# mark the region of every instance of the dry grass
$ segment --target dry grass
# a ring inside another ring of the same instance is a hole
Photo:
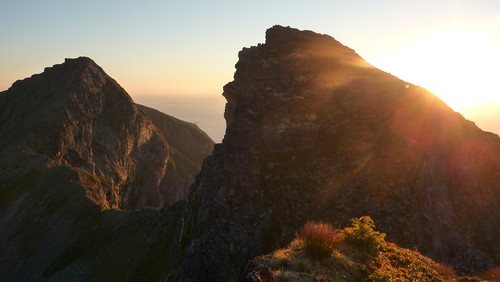
[[[343,238],[340,232],[336,230],[329,224],[318,222],[307,222],[304,226],[296,235],[297,239],[301,240],[303,245],[303,251],[308,255],[313,258],[324,258],[330,256],[335,248],[337,246],[342,242]]]

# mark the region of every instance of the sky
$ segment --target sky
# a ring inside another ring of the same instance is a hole
[[[265,42],[265,29],[277,24],[328,34],[353,49],[372,64],[407,81],[431,90],[457,111],[480,104],[500,102],[498,71],[500,64],[500,0],[432,0],[409,1],[405,0],[297,1],[165,1],[94,0],[80,1],[0,0],[0,91],[6,90],[15,81],[43,71],[44,67],[63,62],[65,58],[89,56],[124,87],[134,99],[147,96],[169,97],[173,95],[213,97],[221,101],[222,87],[232,79],[239,49]]]

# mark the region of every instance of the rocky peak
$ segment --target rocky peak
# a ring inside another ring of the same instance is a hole
[[[29,78],[16,81],[9,90],[9,93],[14,94],[21,95],[19,90],[23,90],[26,88],[32,87],[36,84],[44,84],[44,86],[52,86],[50,89],[52,90],[56,88],[67,88],[64,90],[84,90],[79,88],[84,88],[91,91],[80,91],[80,93],[90,94],[94,94],[108,82],[113,84],[117,87],[120,88],[116,82],[111,78],[92,60],[86,57],[81,57],[74,59],[69,59],[67,58],[63,64],[57,64],[51,67],[46,67],[43,73],[34,75]],[[41,95],[44,97],[49,97],[46,95],[53,95],[58,94],[62,95],[67,94],[62,91],[45,91],[45,95]],[[34,93],[24,93],[27,95],[37,95]]]
[[[295,146],[312,146],[319,130],[315,125],[318,117],[316,111],[325,105],[332,96],[324,94],[329,91],[341,91],[341,88],[352,83],[360,83],[356,92],[360,92],[363,85],[371,76],[370,82],[378,83],[377,79],[390,80],[395,78],[372,67],[352,50],[344,46],[329,36],[279,26],[275,26],[266,32],[266,44],[244,49],[239,53],[239,60],[236,66],[235,80],[224,87],[224,95],[228,101],[225,114],[228,126],[226,138],[230,138],[235,134],[250,134],[262,139],[270,147],[274,143],[277,150],[286,150]],[[305,134],[296,134],[287,131],[300,131],[301,129],[287,126],[287,123],[301,124]],[[399,90],[405,89],[405,83],[400,81]],[[294,134],[296,139],[304,139],[297,142],[290,140]],[[257,131],[252,125],[260,126]],[[269,124],[262,127],[262,123]],[[290,114],[292,107],[294,112]]]
[[[196,138],[192,145],[204,147],[197,151],[195,158],[177,155],[182,159],[188,160],[185,166],[180,166],[177,172],[170,155],[174,150],[169,145],[164,131],[158,129],[146,113],[137,107],[124,89],[89,58],[82,57],[74,59],[66,59],[64,63],[48,68],[42,73],[17,82],[7,91],[0,94],[3,98],[2,109],[0,116],[2,134],[9,137],[0,141],[3,147],[13,146],[30,153],[46,157],[51,166],[58,165],[70,166],[78,172],[81,181],[86,187],[88,197],[105,209],[113,208],[128,209],[147,207],[161,207],[165,204],[186,198],[188,188],[201,164],[200,159],[211,152],[207,148],[214,142],[198,129],[190,129],[191,136],[181,135],[187,138]],[[161,115],[155,119],[160,123],[165,119]],[[166,124],[173,126],[172,121]],[[167,176],[173,180],[166,180]],[[186,152],[185,148],[180,151]]]
[[[192,221],[196,220],[198,228],[195,243],[182,269],[183,273],[210,273],[211,279],[222,281],[234,277],[247,259],[270,250],[292,238],[297,229],[308,220],[320,220],[343,226],[352,218],[367,215],[374,218],[388,238],[404,247],[417,248],[429,257],[454,265],[460,272],[472,272],[490,267],[500,262],[499,227],[500,179],[500,138],[480,130],[428,91],[377,69],[366,62],[352,50],[328,36],[286,27],[275,26],[267,31],[265,44],[243,49],[239,54],[234,80],[225,86],[227,131],[223,142],[208,160],[197,179],[191,199]]]
[[[182,121],[147,107],[134,104],[130,96],[91,59],[82,57],[47,68],[41,73],[17,82],[7,91],[0,93],[0,202],[0,281],[128,280],[143,279],[157,276],[155,260],[148,256],[156,257],[156,252],[168,256],[157,243],[170,239],[178,224],[177,211],[185,199],[204,158],[211,153],[214,142],[194,124]],[[160,218],[167,218],[162,227]]]
[[[360,59],[358,55],[351,49],[337,41],[330,36],[309,31],[298,30],[298,29],[276,25],[266,30],[266,40],[265,45],[269,48],[277,53],[280,51],[290,52],[291,49],[295,49],[295,51],[300,51],[294,55],[305,54],[304,51],[309,53],[309,55],[320,56],[326,56],[337,57],[337,59],[344,60],[352,58]],[[306,50],[305,46],[309,46],[314,49]],[[314,54],[310,51],[318,51]]]

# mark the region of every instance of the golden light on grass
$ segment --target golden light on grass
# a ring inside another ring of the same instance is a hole
[[[308,221],[301,230],[297,232],[296,237],[302,241],[304,251],[309,255],[314,258],[321,258],[330,256],[333,252],[334,248],[342,242],[343,238],[339,231],[334,229],[330,224],[319,222],[314,222]]]

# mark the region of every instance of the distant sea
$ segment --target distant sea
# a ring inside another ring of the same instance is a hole
[[[196,96],[190,95],[183,96],[177,95],[132,95],[134,102],[143,105],[150,107],[177,118],[189,122],[195,123],[217,143],[220,143],[224,137],[226,124],[223,116],[226,99],[220,94],[217,95],[200,95]]]

